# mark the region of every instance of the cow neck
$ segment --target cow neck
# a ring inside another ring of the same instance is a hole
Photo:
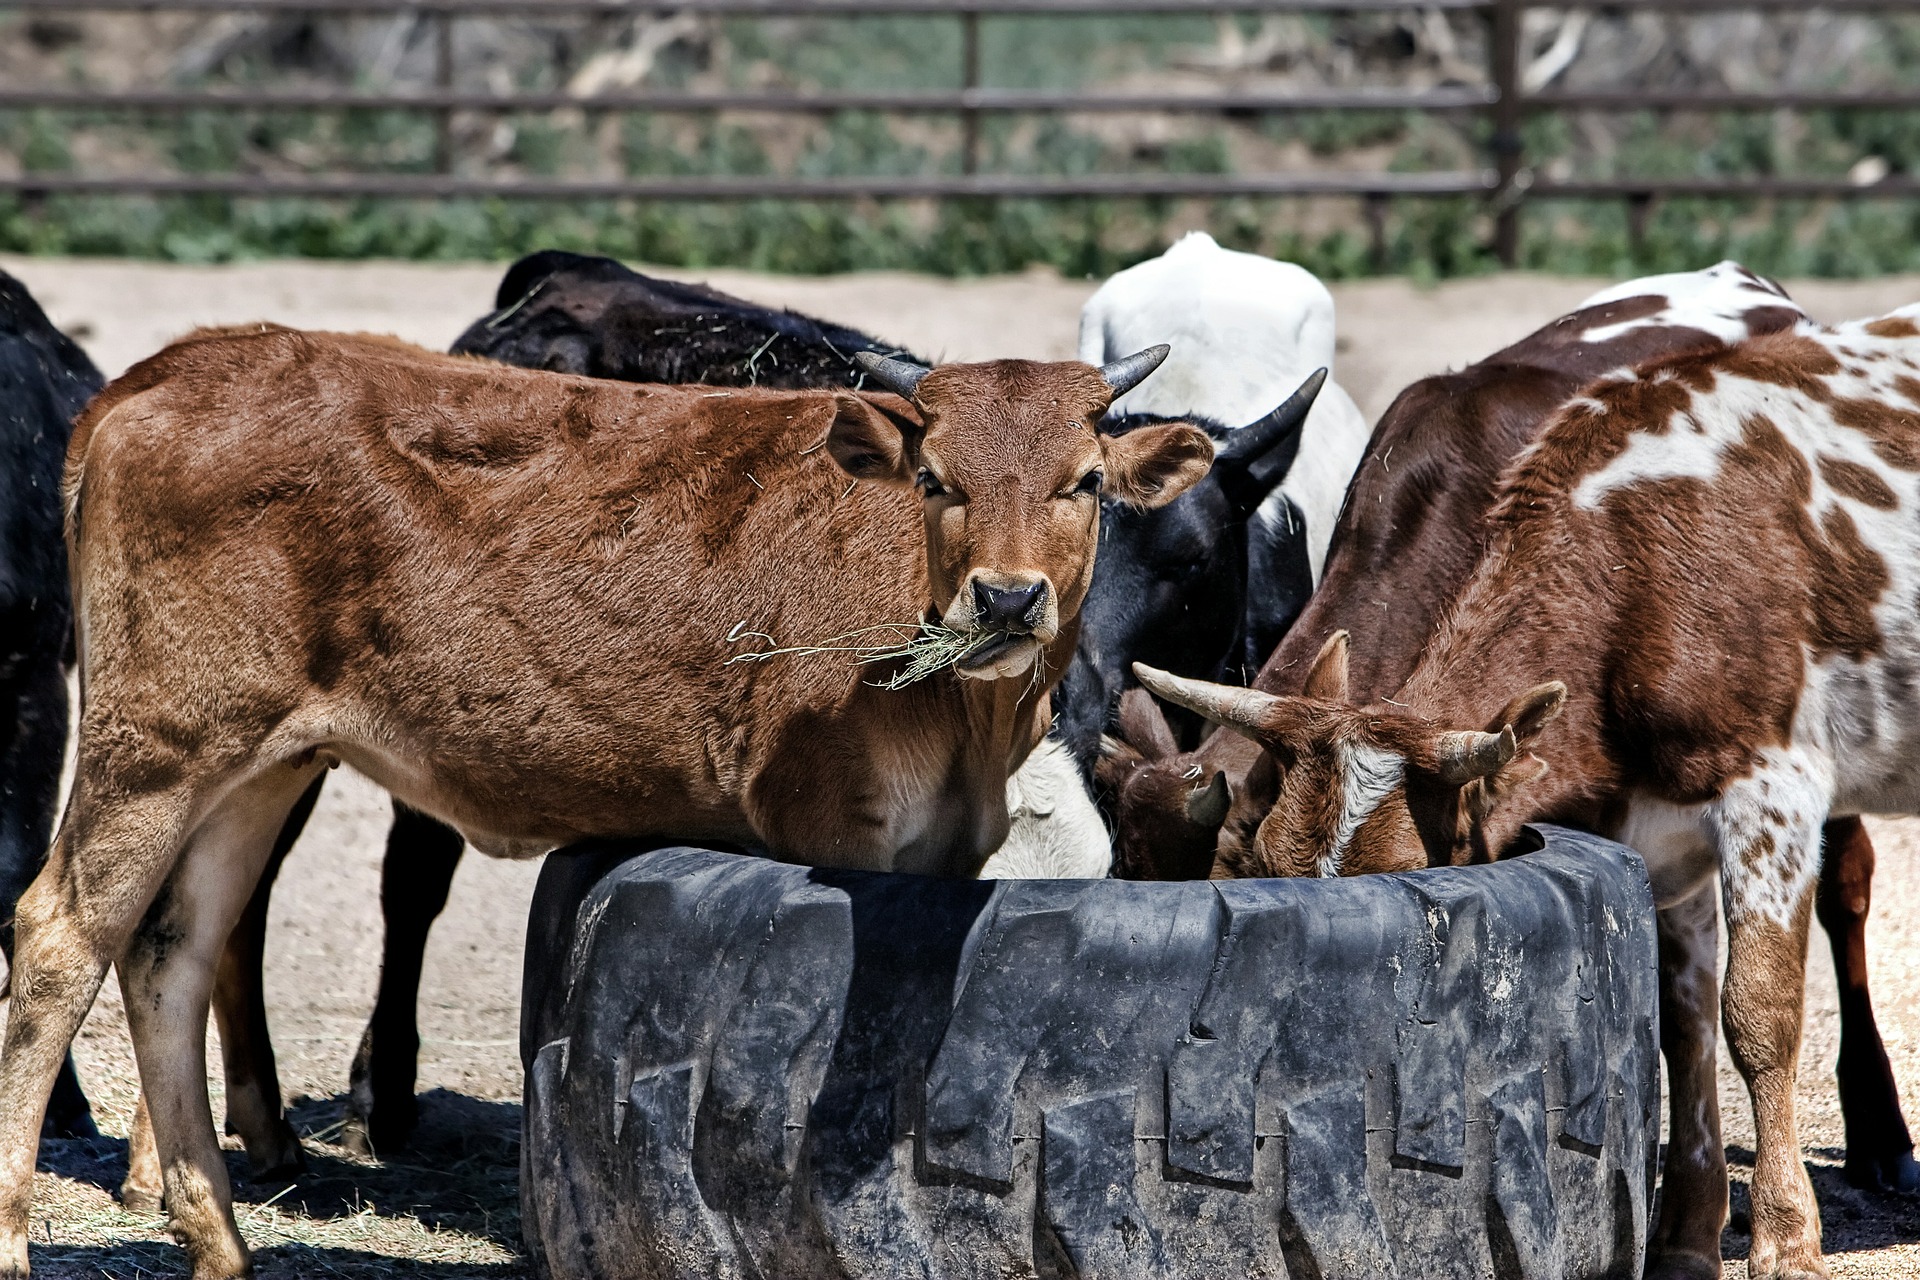
[[[1496,811],[1487,831],[1490,848],[1501,849],[1524,822],[1547,819],[1591,826],[1621,774],[1602,733],[1600,706],[1604,692],[1592,683],[1611,666],[1607,653],[1617,632],[1611,599],[1580,582],[1578,558],[1551,550],[1566,543],[1547,526],[1558,522],[1531,518],[1529,528],[1505,527],[1501,546],[1487,554],[1458,601],[1391,702],[1446,729],[1487,729],[1509,699],[1548,681],[1560,680],[1568,688],[1568,703],[1531,749],[1550,766],[1545,777],[1520,789]]]

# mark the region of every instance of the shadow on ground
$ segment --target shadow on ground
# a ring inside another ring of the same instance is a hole
[[[330,1143],[345,1114],[345,1096],[295,1100],[288,1117],[302,1137],[308,1168],[295,1180],[250,1181],[242,1152],[228,1151],[238,1220],[254,1249],[259,1277],[483,1277],[493,1280],[518,1280],[527,1273],[519,1260],[518,1158],[521,1110],[517,1104],[484,1101],[442,1089],[421,1095],[419,1129],[408,1147],[378,1161],[357,1157]],[[35,1276],[170,1277],[187,1273],[185,1254],[161,1238],[159,1219],[129,1213],[95,1195],[96,1208],[78,1236],[33,1246]],[[39,1169],[101,1192],[115,1193],[127,1170],[127,1143],[121,1139],[43,1142]]]
[[[1824,1252],[1831,1254],[1849,1253],[1920,1242],[1920,1199],[1857,1189],[1846,1183],[1841,1166],[1845,1152],[1839,1147],[1808,1148],[1808,1169],[1820,1209]],[[1751,1243],[1751,1206],[1749,1186],[1754,1164],[1754,1151],[1742,1146],[1728,1146],[1727,1155],[1730,1172],[1734,1173],[1729,1224],[1722,1238],[1722,1258],[1728,1260],[1747,1258]]]

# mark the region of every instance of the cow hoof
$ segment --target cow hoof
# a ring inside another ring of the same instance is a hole
[[[259,1150],[250,1145],[247,1150],[250,1181],[256,1182],[289,1180],[297,1177],[306,1170],[306,1162],[298,1137],[286,1120],[280,1119],[267,1139],[259,1144]]]
[[[1844,1176],[1849,1185],[1858,1189],[1906,1195],[1920,1195],[1920,1161],[1916,1161],[1912,1148],[1898,1153],[1847,1161]]]
[[[354,1153],[369,1158],[378,1158],[381,1152],[390,1154],[405,1147],[417,1123],[417,1110],[409,1094],[406,1107],[375,1107],[370,1116],[354,1112],[350,1113],[341,1135],[340,1144]]]
[[[1722,1274],[1719,1260],[1706,1258],[1696,1254],[1670,1253],[1648,1256],[1644,1271],[1644,1280],[1717,1280]]]
[[[160,1214],[165,1206],[161,1187],[140,1185],[129,1179],[119,1188],[119,1199],[124,1209],[130,1212],[144,1214]]]
[[[338,1145],[353,1154],[365,1158],[377,1158],[376,1148],[372,1140],[366,1120],[359,1116],[349,1116],[343,1126],[337,1139]]]

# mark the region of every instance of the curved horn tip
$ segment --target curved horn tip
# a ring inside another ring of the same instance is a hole
[[[1217,829],[1225,822],[1231,803],[1231,790],[1224,772],[1216,771],[1206,787],[1190,791],[1185,802],[1185,812],[1189,821],[1202,828]]]
[[[1110,388],[1115,399],[1131,390],[1157,369],[1169,355],[1171,349],[1168,344],[1158,344],[1104,365],[1099,370],[1100,375]]]
[[[1444,780],[1454,785],[1463,785],[1475,779],[1490,776],[1511,761],[1517,752],[1517,739],[1508,725],[1498,734],[1479,731],[1464,731],[1444,735],[1439,755],[1440,774]]]
[[[870,351],[861,351],[854,354],[854,361],[860,368],[889,390],[909,400],[913,399],[919,384],[931,370],[925,367]]]
[[[1503,727],[1494,745],[1497,756],[1497,765],[1502,766],[1511,761],[1517,753],[1517,738],[1513,726],[1509,724]]]

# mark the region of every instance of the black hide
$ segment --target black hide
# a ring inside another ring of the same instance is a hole
[[[104,381],[83,350],[54,328],[20,281],[0,271],[0,945],[11,968],[16,901],[46,861],[68,728],[66,669],[72,663],[72,620],[60,487],[72,421]],[[49,1136],[92,1136],[96,1131],[68,1055],[49,1103],[45,1133]]]
[[[496,313],[474,323],[451,347],[455,353],[481,355],[512,365],[634,382],[670,384],[700,383],[792,389],[871,385],[871,379],[852,361],[856,352],[905,355],[901,349],[859,332],[786,311],[764,308],[702,286],[646,277],[613,260],[545,250],[520,260],[509,269],[496,295]]]

